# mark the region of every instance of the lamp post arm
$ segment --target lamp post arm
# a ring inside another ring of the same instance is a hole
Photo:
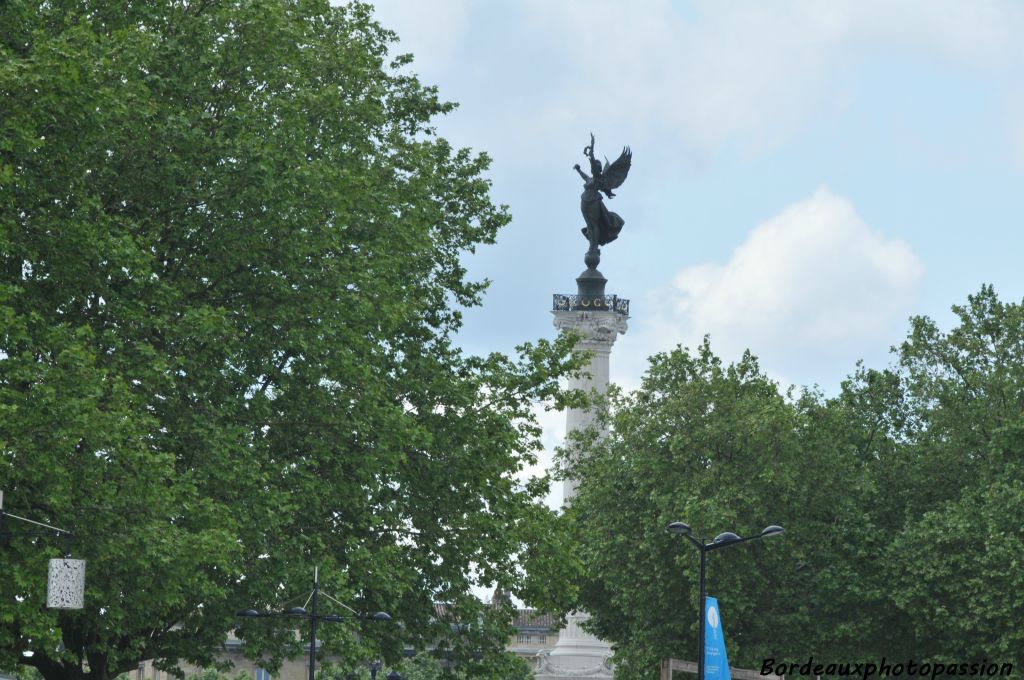
[[[321,595],[337,605],[347,610],[353,614],[353,618],[360,618],[360,613],[351,607],[345,604],[334,598],[326,592],[321,592],[320,595]]]
[[[710,551],[728,547],[742,543],[763,538],[761,535],[755,535],[751,536],[745,537],[739,539],[716,544],[714,543],[706,544],[705,549]]]
[[[26,518],[4,511],[0,508],[0,517],[9,517],[15,519],[51,530],[60,534],[72,535],[72,532],[51,525]]]
[[[682,536],[686,539],[699,550],[703,552],[705,548],[705,544],[703,541],[699,540],[690,534],[685,534]]]

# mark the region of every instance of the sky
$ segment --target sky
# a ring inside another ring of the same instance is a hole
[[[955,320],[949,308],[991,283],[1004,301],[1024,297],[1024,190],[1024,2],[871,0],[788,1],[576,0],[376,0],[376,17],[400,36],[394,52],[415,55],[410,70],[460,108],[436,122],[441,137],[491,156],[492,198],[508,206],[513,219],[496,243],[466,258],[471,277],[493,281],[480,308],[468,310],[458,340],[467,353],[510,352],[520,342],[553,337],[551,294],[574,292],[586,248],[579,205],[581,181],[573,168],[593,132],[597,155],[615,159],[625,144],[634,152],[630,176],[606,205],[626,220],[618,240],[602,248],[601,267],[609,292],[631,300],[629,331],[614,344],[610,377],[628,390],[639,386],[649,355],[680,345],[694,347],[709,333],[713,351],[730,362],[749,348],[780,387],[816,385],[830,395],[861,360],[879,369],[892,363],[890,348],[907,336],[909,316],[928,315],[948,329]],[[543,414],[548,449],[564,436],[564,416]]]

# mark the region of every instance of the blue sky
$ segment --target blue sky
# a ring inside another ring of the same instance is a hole
[[[601,270],[609,280],[608,291],[632,300],[630,327],[612,353],[612,380],[635,388],[650,354],[680,344],[692,346],[710,332],[713,349],[729,361],[749,347],[780,385],[817,385],[831,394],[860,358],[874,368],[890,363],[889,348],[906,336],[908,316],[926,314],[949,326],[950,308],[989,282],[1006,301],[1024,297],[1024,219],[1024,3],[989,1],[686,2],[665,0],[378,0],[377,17],[401,37],[396,51],[415,54],[411,70],[461,107],[437,123],[442,137],[492,155],[493,199],[509,205],[514,220],[495,244],[466,259],[472,275],[493,280],[482,308],[468,311],[460,341],[468,352],[510,351],[517,342],[554,335],[549,311],[552,293],[573,292],[586,247],[579,210],[580,180],[572,169],[593,131],[599,155],[613,157],[628,143],[634,152],[633,170],[608,206],[626,221],[619,240],[603,248]],[[559,417],[549,416],[555,439]]]

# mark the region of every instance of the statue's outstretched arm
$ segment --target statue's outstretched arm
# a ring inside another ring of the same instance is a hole
[[[579,174],[585,182],[589,182],[592,178],[582,171],[579,164],[574,164],[574,168]]]

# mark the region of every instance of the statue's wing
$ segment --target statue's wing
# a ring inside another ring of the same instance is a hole
[[[632,153],[627,145],[623,150],[618,159],[606,167],[603,172],[603,178],[607,187],[612,190],[622,185],[628,174],[631,164]]]

